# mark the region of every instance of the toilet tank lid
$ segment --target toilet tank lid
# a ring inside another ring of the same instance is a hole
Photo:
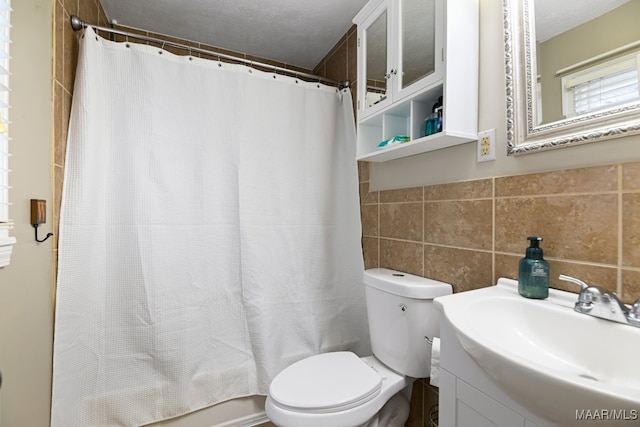
[[[390,293],[405,297],[419,299],[431,299],[452,293],[452,286],[447,283],[402,272],[382,268],[364,270],[363,280],[365,284],[374,288]]]

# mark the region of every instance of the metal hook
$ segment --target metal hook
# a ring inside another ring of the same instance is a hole
[[[36,242],[40,243],[44,242],[49,238],[53,236],[53,233],[46,233],[48,234],[44,237],[46,238],[40,239],[38,237],[38,224],[32,224],[35,230],[35,238]]]

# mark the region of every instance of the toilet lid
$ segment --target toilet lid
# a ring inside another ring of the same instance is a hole
[[[301,409],[331,409],[338,408],[342,409],[346,406],[361,404],[373,398],[379,393],[382,382],[381,377],[369,366],[353,353],[349,352],[333,352],[317,355],[297,362],[286,368],[275,377],[270,386],[269,393],[270,397],[279,404]]]

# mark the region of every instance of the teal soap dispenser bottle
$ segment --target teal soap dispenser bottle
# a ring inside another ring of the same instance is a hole
[[[549,291],[549,263],[543,259],[543,251],[539,244],[543,239],[540,237],[527,237],[531,244],[526,250],[526,256],[519,261],[518,289],[519,294],[527,298],[540,299],[544,299],[548,297]]]

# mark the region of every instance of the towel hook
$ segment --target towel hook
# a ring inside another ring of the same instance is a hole
[[[46,222],[46,200],[31,199],[31,223],[35,230],[35,238],[36,242],[41,243],[45,241],[53,235],[53,233],[49,233],[42,239],[38,239],[38,226]]]
[[[33,226],[35,230],[35,238],[36,242],[40,243],[44,242],[49,238],[53,236],[53,233],[50,232],[46,234],[46,235],[43,239],[39,239],[38,236],[38,224],[33,224]]]

